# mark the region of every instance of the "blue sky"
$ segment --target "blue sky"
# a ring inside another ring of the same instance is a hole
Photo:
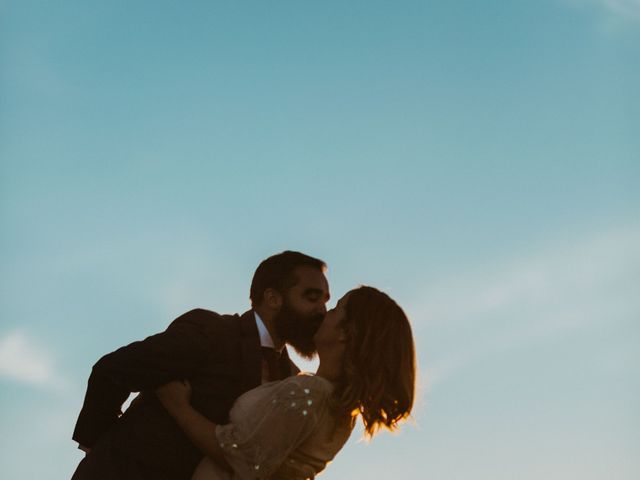
[[[275,252],[294,248],[325,259],[334,299],[358,284],[376,285],[396,298],[413,319],[420,368],[419,397],[412,422],[396,435],[383,434],[367,445],[355,435],[323,477],[385,479],[402,471],[406,478],[461,479],[634,479],[638,477],[640,373],[640,192],[640,3],[636,0],[545,0],[537,2],[182,2],[0,2],[0,285],[0,419],[5,433],[0,440],[0,458],[6,478],[68,479],[81,456],[70,437],[92,363],[106,352],[160,330],[181,313],[196,306],[232,313],[248,310],[248,285],[258,261]]]

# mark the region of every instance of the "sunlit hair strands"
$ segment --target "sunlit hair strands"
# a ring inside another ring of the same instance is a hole
[[[395,431],[399,422],[409,416],[414,402],[416,366],[414,342],[410,323],[403,310],[386,294],[372,287],[363,286],[350,292],[346,307],[346,317],[343,324],[348,344],[345,352],[342,376],[336,383],[333,399],[334,407],[339,411],[348,412],[354,415],[361,415],[367,436],[371,437],[382,427]]]

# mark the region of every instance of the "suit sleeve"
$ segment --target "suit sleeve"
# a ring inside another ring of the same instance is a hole
[[[131,392],[153,389],[174,379],[190,377],[206,359],[209,345],[202,328],[208,319],[204,310],[193,310],[176,319],[166,331],[149,337],[144,340],[132,343],[102,357],[92,368],[83,405],[74,430],[73,439],[83,446],[92,447],[100,436],[106,432],[116,421],[121,414],[121,407]]]

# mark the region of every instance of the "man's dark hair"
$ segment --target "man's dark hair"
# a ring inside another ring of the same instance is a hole
[[[271,287],[284,295],[286,291],[295,285],[297,281],[293,271],[298,267],[303,266],[310,266],[324,272],[327,268],[325,262],[299,252],[293,251],[286,251],[272,256],[262,261],[255,271],[252,281],[250,291],[250,295],[251,303],[254,308],[262,303],[264,291]]]

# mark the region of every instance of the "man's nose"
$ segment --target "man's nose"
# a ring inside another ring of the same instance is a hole
[[[321,315],[326,315],[327,311],[327,309],[326,304],[322,304],[319,309],[319,313],[323,314]]]

